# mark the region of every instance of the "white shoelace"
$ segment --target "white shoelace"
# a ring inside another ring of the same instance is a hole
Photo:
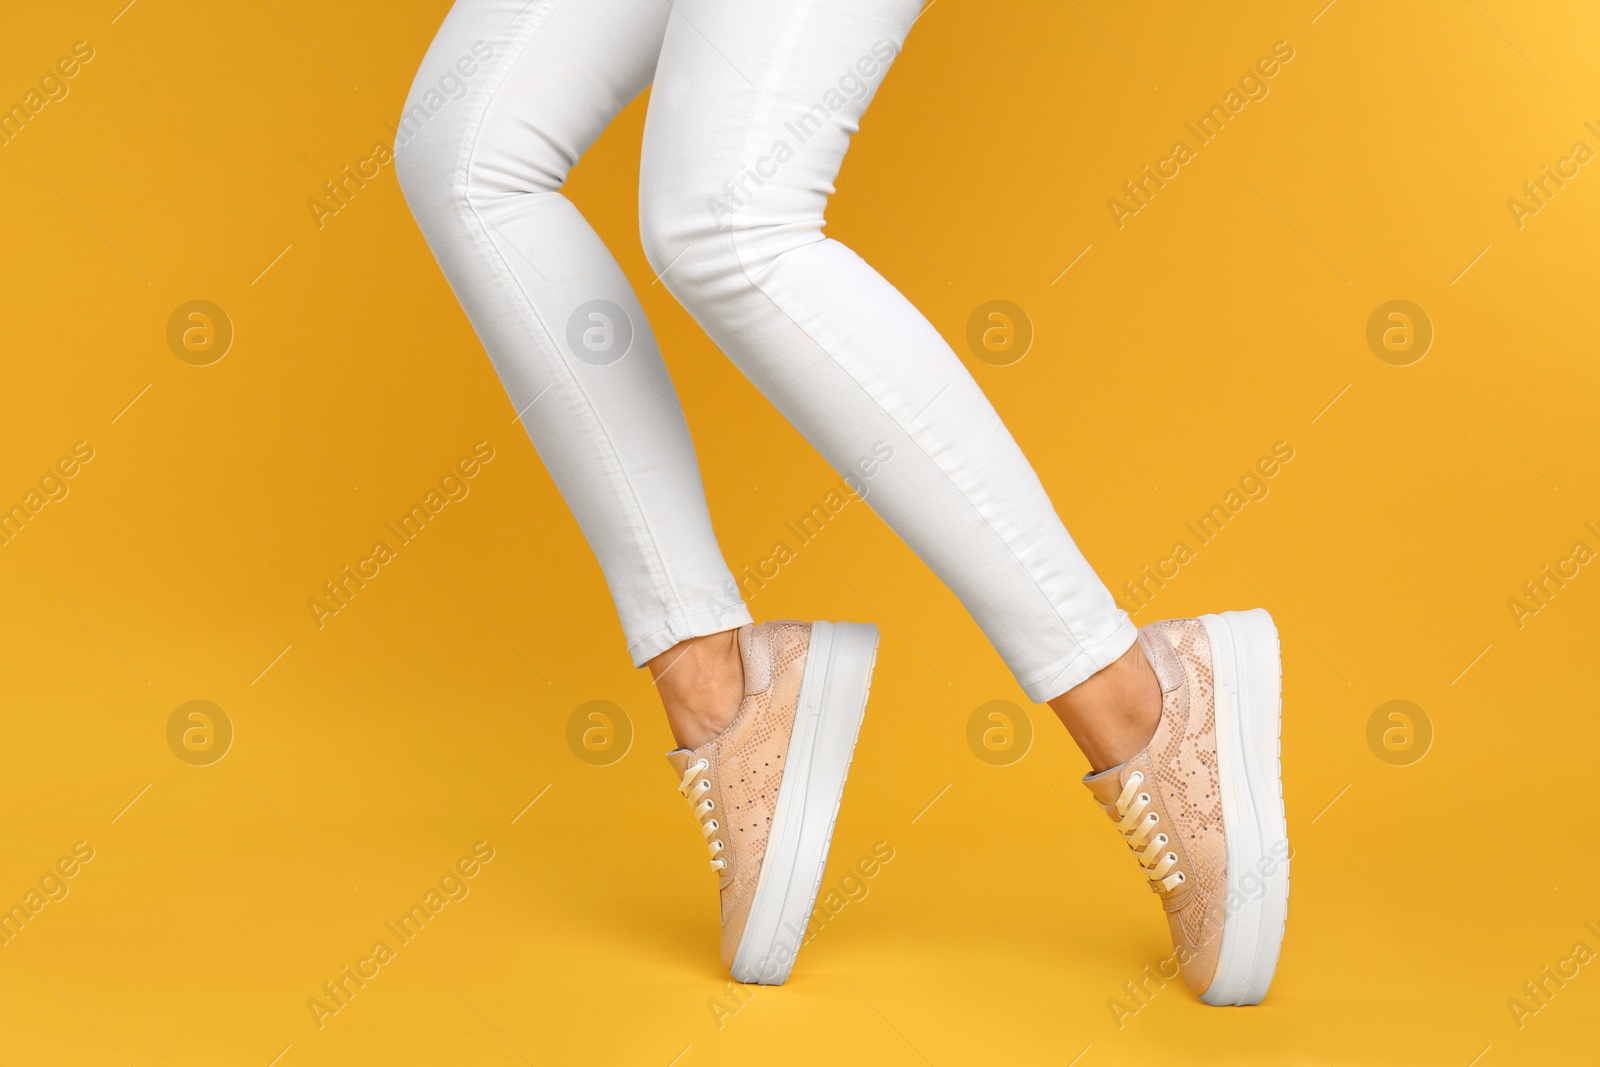
[[[1151,834],[1161,818],[1156,811],[1145,811],[1151,803],[1150,794],[1138,790],[1144,779],[1142,772],[1135,771],[1128,779],[1114,805],[1117,828],[1123,834],[1145,872],[1153,892],[1169,891],[1186,882],[1183,872],[1173,870],[1177,863],[1177,856],[1173,851],[1161,852],[1170,841],[1165,833]]]
[[[723,841],[717,837],[713,837],[721,828],[717,819],[708,817],[714,809],[714,801],[705,795],[712,787],[708,779],[701,777],[697,783],[694,778],[709,767],[709,762],[703,757],[686,769],[678,790],[690,803],[693,811],[701,826],[702,833],[708,840],[708,851],[711,857],[710,864],[713,871],[720,871],[726,867],[726,861],[718,856],[725,848]]]

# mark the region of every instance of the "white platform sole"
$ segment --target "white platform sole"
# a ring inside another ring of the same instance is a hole
[[[1200,616],[1210,640],[1215,682],[1216,734],[1227,853],[1227,886],[1223,931],[1216,974],[1201,1000],[1212,1005],[1254,1005],[1264,998],[1275,972],[1286,920],[1291,850],[1288,839],[1281,784],[1281,663],[1277,630],[1265,609]]]
[[[798,705],[767,848],[749,916],[730,969],[735,981],[768,985],[782,984],[789,976],[816,901],[846,778],[864,713],[876,658],[879,631],[871,624],[815,622],[812,631],[798,696]]]

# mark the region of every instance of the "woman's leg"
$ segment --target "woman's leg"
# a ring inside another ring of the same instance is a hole
[[[871,504],[962,600],[1034,700],[1051,701],[1110,667],[1087,691],[1096,714],[1084,714],[1066,698],[1054,701],[1095,762],[1138,751],[1154,727],[1160,694],[1135,642],[1135,629],[1079,552],[1022,453],[979,388],[941,336],[899,292],[844,245],[823,236],[824,210],[851,134],[919,11],[919,0],[678,0],[667,27],[645,133],[641,202],[645,250],[664,281],[719,345],[838,471],[860,477],[871,470]]]
[[[676,646],[750,622],[713,535],[690,435],[648,322],[618,264],[560,189],[570,169],[613,117],[650,83],[671,0],[459,0],[432,43],[406,104],[396,150],[400,180],[417,220],[500,375],[511,402],[598,558],[617,605],[634,665],[670,661]],[[670,673],[662,691],[670,710],[701,700],[731,714],[742,692],[736,676],[686,669]],[[731,639],[724,636],[707,660],[725,667]]]

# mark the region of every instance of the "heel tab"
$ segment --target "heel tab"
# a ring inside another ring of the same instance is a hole
[[[757,634],[757,627],[751,623],[738,628],[737,640],[743,671],[745,697],[765,691],[771,685],[771,646],[766,633]]]
[[[1184,669],[1164,631],[1163,623],[1152,623],[1138,630],[1138,641],[1155,673],[1164,694],[1172,692],[1183,686],[1185,679]]]

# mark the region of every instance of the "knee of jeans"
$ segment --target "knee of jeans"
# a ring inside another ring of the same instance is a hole
[[[696,214],[692,196],[678,181],[651,181],[647,176],[640,185],[639,218],[641,242],[650,267],[667,289],[687,305],[694,297],[707,272],[707,258],[714,243],[721,243],[720,235]]]
[[[713,294],[723,300],[759,290],[764,272],[788,250],[821,238],[821,223],[813,227],[785,212],[754,210],[736,217],[723,197],[697,195],[673,175],[664,180],[642,182],[640,201],[641,239],[648,263],[664,285],[691,313],[713,312],[708,303]]]
[[[459,143],[452,144],[443,136],[427,137],[427,129],[408,134],[402,126],[393,148],[395,173],[405,199],[415,216],[424,223],[447,213],[450,207],[463,201],[464,190],[455,175]]]
[[[479,127],[442,121],[397,139],[394,151],[396,173],[403,192],[414,212],[446,213],[452,209],[466,209],[509,197],[550,194],[561,189],[574,162],[555,147],[555,139],[543,137],[527,123],[496,122],[492,117]]]

